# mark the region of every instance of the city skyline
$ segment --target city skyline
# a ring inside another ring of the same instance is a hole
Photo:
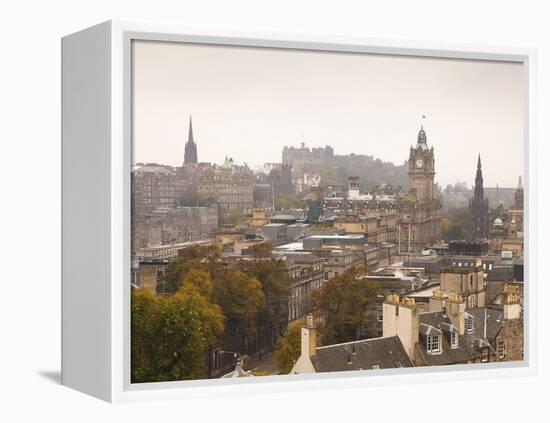
[[[421,123],[425,127],[429,145],[434,147],[437,158],[436,180],[442,187],[462,180],[472,187],[478,153],[482,156],[486,186],[517,186],[517,176],[523,175],[523,71],[521,66],[513,63],[398,57],[286,50],[139,42],[134,44],[134,162],[155,162],[175,166],[181,166],[187,139],[189,116],[193,115],[193,128],[200,161],[222,163],[226,155],[255,168],[266,162],[279,162],[283,146],[299,146],[302,141],[309,147],[333,146],[336,154],[366,154],[400,166],[405,162],[404,147],[413,145]],[[222,59],[227,68],[222,75],[211,66]],[[267,72],[271,57],[277,58],[277,72]],[[291,81],[293,95],[281,91]],[[379,82],[368,84],[369,75],[374,75]],[[311,77],[315,82],[307,81],[306,74],[313,69]],[[443,103],[440,107],[433,101],[438,98]],[[345,82],[333,75],[345,75]],[[321,94],[316,90],[319,86],[325,87]],[[326,95],[325,105],[318,103]],[[261,149],[249,148],[260,143]],[[199,67],[204,75],[197,75]],[[323,66],[331,69],[319,71]],[[255,108],[252,99],[258,100]]]

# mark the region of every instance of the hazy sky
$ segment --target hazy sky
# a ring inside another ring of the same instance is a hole
[[[226,154],[253,167],[280,160],[283,145],[333,146],[336,154],[368,154],[400,165],[408,158],[409,146],[415,144],[423,113],[427,118],[423,121],[430,146],[434,146],[436,162],[436,181],[443,185],[461,180],[473,185],[478,152],[481,153],[485,185],[515,186],[519,175],[523,175],[523,66],[513,63],[356,54],[202,45],[178,43],[134,42],[134,162],[154,162],[178,166],[183,162],[185,143],[187,139],[189,116],[193,117],[194,138],[198,146],[199,161],[222,163]]]

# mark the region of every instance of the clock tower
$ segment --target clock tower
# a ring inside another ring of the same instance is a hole
[[[418,134],[416,147],[410,147],[409,166],[409,180],[410,192],[415,196],[417,200],[424,202],[433,200],[433,191],[435,171],[435,164],[433,147],[429,148],[427,144],[427,139],[426,134],[422,126]]]

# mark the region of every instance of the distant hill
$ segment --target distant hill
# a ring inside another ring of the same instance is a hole
[[[369,191],[374,186],[382,184],[390,184],[395,187],[401,186],[406,192],[408,189],[408,179],[407,168],[405,164],[397,166],[390,162],[385,162],[371,156],[350,154],[348,155],[334,155],[333,157],[325,159],[324,163],[309,163],[301,165],[304,170],[321,174],[323,184],[329,183],[333,183],[346,186],[348,176],[358,176],[360,179],[360,186],[362,191]]]

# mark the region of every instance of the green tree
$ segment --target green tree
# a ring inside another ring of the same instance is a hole
[[[237,270],[233,270],[217,279],[214,285],[214,298],[216,303],[219,304],[228,323],[233,330],[246,330],[255,326],[258,314],[264,306],[264,296],[260,282],[257,279]]]
[[[223,216],[221,220],[221,224],[239,225],[243,223],[244,219],[244,214],[242,210],[238,209],[232,209],[227,214]]]
[[[275,198],[275,209],[280,210],[286,210],[300,208],[304,208],[304,202],[298,198],[294,195],[282,195]]]
[[[133,291],[131,299],[131,379],[133,383],[194,379],[205,377],[204,355],[209,345],[223,332],[224,322],[220,307],[208,301],[191,282],[181,287],[176,294],[168,297],[160,297],[141,290]]]
[[[288,316],[288,299],[290,292],[290,281],[286,267],[283,261],[271,259],[256,259],[252,261],[240,261],[239,266],[241,270],[257,279],[260,283],[265,299],[264,306],[259,316],[260,323],[265,324],[276,324],[287,320]]]
[[[324,323],[321,328],[321,343],[325,345],[353,341],[359,339],[360,331],[367,323],[366,307],[369,301],[374,301],[381,291],[380,286],[360,277],[364,272],[363,268],[353,268],[327,281],[320,290],[316,291],[314,295],[314,300],[317,308],[324,318]]]
[[[441,218],[441,233],[444,240],[448,242],[452,240],[458,240],[465,239],[467,236],[462,225],[459,223],[453,223],[447,218]]]
[[[447,221],[445,227],[442,221],[442,236],[446,241],[464,239],[469,240],[473,239],[475,226],[473,215],[469,207],[462,207],[460,208],[453,208],[448,211],[444,217]]]
[[[300,355],[301,349],[301,321],[298,321],[288,326],[283,336],[279,340],[277,345],[273,353],[280,374],[287,374],[291,371],[294,364]]]

